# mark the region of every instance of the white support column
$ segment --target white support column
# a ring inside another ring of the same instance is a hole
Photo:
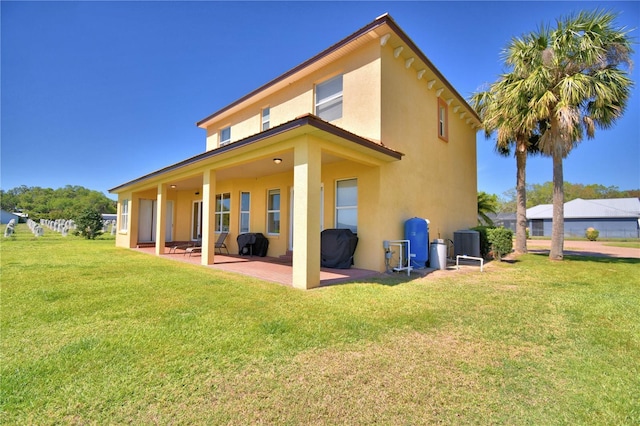
[[[320,198],[321,176],[321,153],[319,147],[307,138],[296,145],[294,151],[294,203],[293,212],[294,216],[293,273],[292,281],[295,288],[310,289],[320,285]]]
[[[166,210],[167,188],[165,184],[159,184],[157,188],[156,211],[157,218],[156,219],[156,234],[155,255],[163,255],[165,251],[166,229],[166,219],[167,217]]]
[[[203,202],[202,225],[202,240],[201,263],[204,265],[209,265],[214,263],[215,249],[215,208],[216,176],[215,170],[209,170],[204,172],[203,179]]]

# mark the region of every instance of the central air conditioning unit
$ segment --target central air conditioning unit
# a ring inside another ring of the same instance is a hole
[[[454,232],[454,256],[463,255],[474,257],[481,257],[480,248],[480,236],[478,231],[468,230],[461,230]]]

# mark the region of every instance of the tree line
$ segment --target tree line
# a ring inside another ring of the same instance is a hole
[[[565,203],[579,198],[584,199],[600,199],[623,198],[640,197],[640,189],[630,190],[621,190],[616,186],[606,186],[598,184],[580,184],[564,182],[564,187]],[[526,209],[541,204],[553,204],[553,182],[549,181],[541,184],[526,184]],[[512,188],[504,193],[500,196],[492,194],[495,198],[495,206],[498,212],[511,213],[516,213],[517,199],[516,189]]]
[[[11,212],[20,212],[26,214],[33,220],[48,219],[52,220],[61,219],[72,219],[82,212],[88,210],[92,210],[98,213],[116,213],[116,202],[101,192],[88,189],[84,187],[68,185],[57,189],[37,187],[28,187],[23,185],[6,191],[0,189],[0,203],[3,210]]]

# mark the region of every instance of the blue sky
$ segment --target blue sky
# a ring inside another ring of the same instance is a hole
[[[583,9],[603,8],[620,13],[617,24],[637,29],[630,34],[640,41],[640,7],[638,2],[267,2],[1,2],[1,188],[7,190],[21,185],[57,188],[67,185],[79,185],[102,192],[137,177],[205,151],[205,131],[196,127],[195,123],[344,38],[387,11],[465,98],[494,80],[503,70],[500,53],[512,37],[529,32],[562,16]],[[640,189],[640,89],[637,85],[640,45],[636,45],[632,78],[636,84],[624,117],[609,131],[598,130],[595,139],[582,141],[565,162],[565,180],[574,183],[595,183],[627,189]],[[494,142],[478,132],[478,190],[499,194],[515,186],[515,159],[499,157],[493,150]],[[552,180],[552,164],[549,158],[530,158],[526,176],[529,183],[541,183]]]

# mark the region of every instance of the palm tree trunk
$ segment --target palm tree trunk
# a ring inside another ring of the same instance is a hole
[[[564,231],[564,201],[563,178],[563,156],[559,149],[555,148],[553,152],[553,213],[552,226],[551,247],[549,257],[552,260],[563,260]]]
[[[527,151],[525,143],[519,141],[516,147],[517,176],[516,193],[516,199],[517,203],[516,210],[516,241],[515,252],[518,254],[522,254],[527,253],[526,229],[527,225],[526,210],[526,169]]]

